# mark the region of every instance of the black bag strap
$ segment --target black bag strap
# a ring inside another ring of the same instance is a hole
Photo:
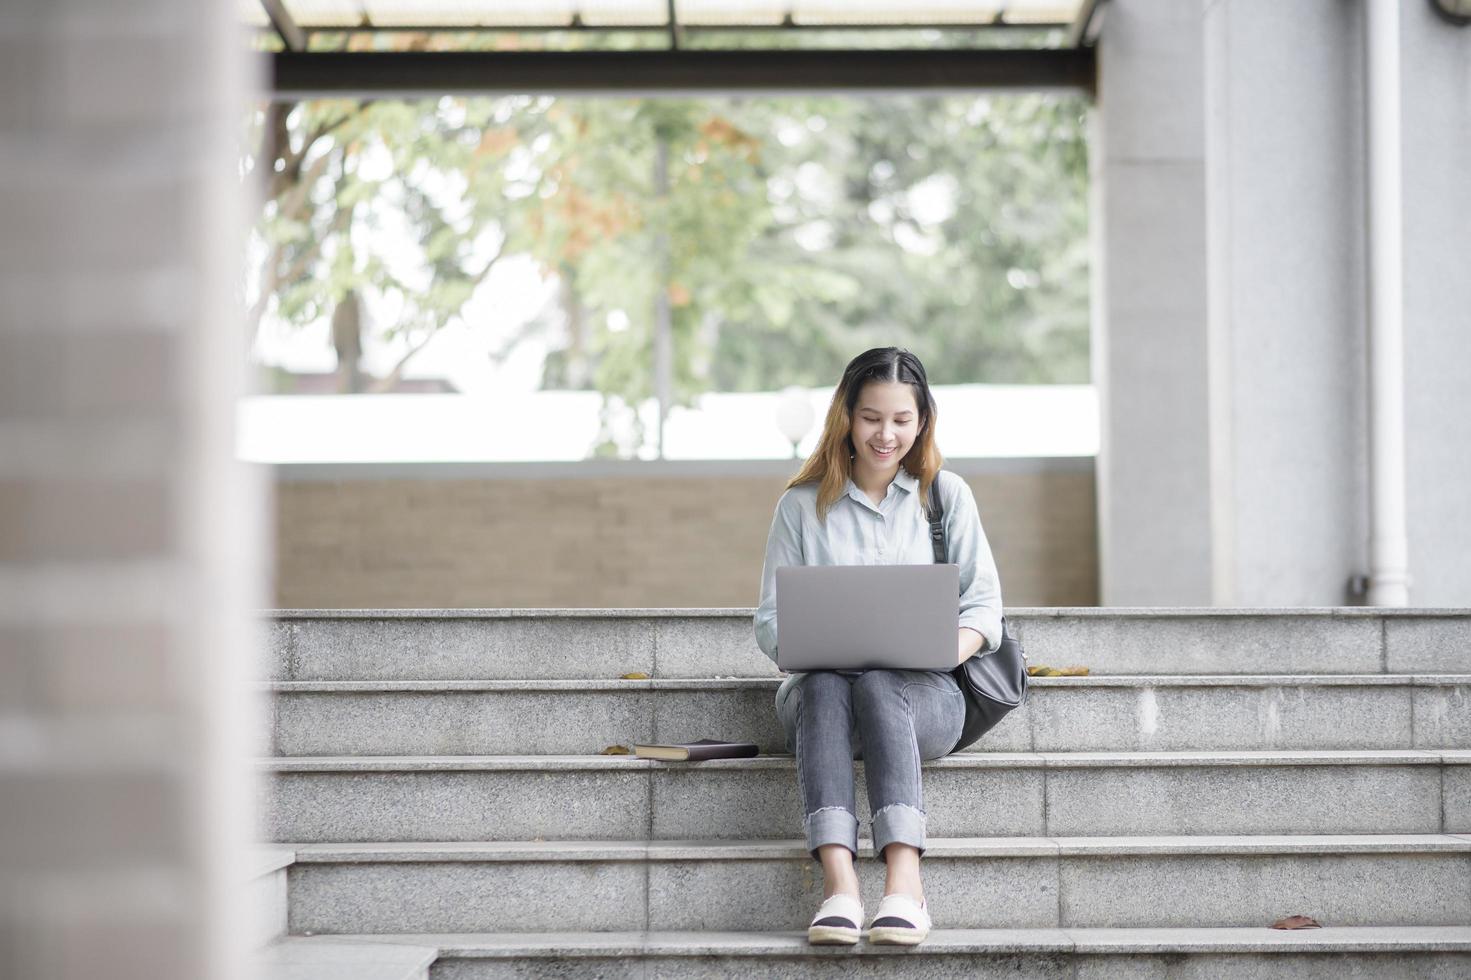
[[[944,513],[940,498],[938,486],[938,471],[930,487],[930,535],[935,563],[947,563],[948,547],[943,523]]]
[[[937,472],[935,480],[930,485],[930,533],[935,563],[946,563],[948,556],[948,544],[943,522],[944,513],[939,494]],[[1004,616],[1002,622],[1003,638],[1009,638]]]

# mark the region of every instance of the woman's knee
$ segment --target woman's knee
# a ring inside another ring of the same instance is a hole
[[[875,668],[866,670],[854,678],[854,685],[855,689],[872,690],[886,690],[895,689],[902,684],[907,674],[912,672],[898,669]]]
[[[853,711],[857,725],[877,738],[886,738],[885,731],[897,736],[913,730],[913,710],[909,700],[904,693],[905,682],[903,672],[891,670],[869,670],[854,680],[853,687]]]
[[[961,734],[965,715],[965,698],[958,685],[930,686],[917,684],[905,687],[904,696],[910,701],[912,714],[916,719],[916,742],[921,758],[927,760],[941,758],[952,751]]]
[[[958,738],[964,717],[964,698],[952,676],[945,672],[901,670],[869,670],[853,684],[854,711],[859,717],[870,718],[882,715],[890,726],[904,722],[912,733],[922,759],[935,759],[947,755]]]
[[[831,670],[805,672],[794,687],[812,697],[818,697],[835,694],[847,696],[851,688],[848,677]]]
[[[848,678],[832,671],[816,671],[803,674],[792,687],[787,700],[791,703],[789,709],[793,714],[802,709],[817,711],[838,707],[845,711],[850,710],[853,696]]]
[[[907,679],[905,675],[911,672],[885,669],[870,669],[855,678],[852,687],[855,705],[876,706],[886,703],[899,703],[902,699],[902,691]]]
[[[790,684],[779,689],[776,702],[776,715],[785,732],[787,751],[795,751],[795,732],[804,713],[815,713],[819,716],[824,716],[835,710],[851,715],[851,689],[846,677],[831,671],[815,671],[801,674]]]

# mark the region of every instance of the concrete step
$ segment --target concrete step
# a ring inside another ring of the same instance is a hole
[[[1296,912],[1339,926],[1464,926],[1471,922],[1471,835],[1386,835],[1374,836],[1055,838],[931,838],[924,858],[925,896],[938,928],[1118,928],[1257,927]],[[804,928],[821,898],[822,874],[800,841],[736,842],[697,840],[302,845],[290,870],[291,932],[299,934],[658,930],[791,930]],[[858,869],[866,908],[875,908],[882,889],[882,873],[875,858],[861,856]]]
[[[756,742],[763,752],[785,752],[784,738],[773,707],[777,678],[631,680],[597,679],[370,681],[275,681],[256,688],[272,700],[270,753],[284,755],[425,755],[594,754],[612,744],[687,740],[710,735]],[[1034,678],[1030,700],[973,746],[971,751],[1143,751],[1317,749],[1471,748],[1471,675],[1340,674],[1274,675],[1130,675]]]
[[[358,941],[389,941],[437,948],[436,976],[468,980],[549,975],[612,980],[659,977],[719,980],[738,975],[786,978],[856,976],[1006,978],[1026,977],[1044,980],[1118,980],[1162,976],[1246,980],[1275,976],[1343,980],[1350,976],[1383,980],[1461,980],[1471,973],[1471,927],[1331,927],[1321,929],[1285,932],[1262,928],[1138,929],[934,929],[923,945],[911,950],[861,944],[850,948],[810,947],[803,932],[656,932],[419,934],[351,937]]]
[[[289,937],[256,953],[252,958],[250,974],[255,980],[429,980],[429,966],[438,958],[439,950],[432,944],[389,943],[340,938],[309,939]]]
[[[270,678],[292,680],[611,678],[636,670],[661,678],[724,676],[777,677],[776,667],[755,646],[751,609],[514,609],[510,610],[301,610],[272,613]],[[1016,608],[1006,613],[1034,664],[1086,664],[1097,674],[1178,674],[1471,673],[1471,610],[1352,608],[1261,610],[1202,609]]]
[[[1471,750],[1393,751],[959,754],[925,764],[925,800],[929,832],[938,836],[1251,833],[1471,833]],[[785,755],[694,763],[669,763],[609,756],[521,756],[513,757],[274,758],[261,760],[263,837],[282,842],[569,839],[787,838],[801,832],[802,816],[793,758]],[[856,765],[858,817],[868,827],[862,763]]]
[[[295,858],[293,850],[274,847],[255,848],[247,857],[244,908],[246,917],[244,927],[247,948],[252,949],[265,946],[284,937],[287,930],[287,868]]]

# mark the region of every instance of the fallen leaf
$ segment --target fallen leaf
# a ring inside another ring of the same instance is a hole
[[[599,754],[606,755],[629,755],[630,751],[628,747],[621,745],[610,745],[601,750]]]
[[[1272,924],[1271,928],[1282,930],[1321,928],[1320,924],[1311,917],[1299,914],[1286,917]]]
[[[644,672],[630,672],[620,675],[620,679],[635,680],[641,680],[650,679],[650,675]]]
[[[1073,665],[1064,667],[1059,670],[1059,676],[1088,676],[1090,672],[1089,667],[1078,665]]]

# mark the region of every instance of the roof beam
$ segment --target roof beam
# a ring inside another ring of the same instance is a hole
[[[304,52],[307,47],[306,33],[295,21],[282,0],[260,0],[263,9],[287,50],[294,52]]]
[[[285,52],[272,54],[272,97],[283,99],[353,96],[426,97],[451,93],[507,94],[666,95],[731,92],[926,92],[1006,89],[1053,89],[1095,91],[1094,49],[1077,47],[1060,49],[902,50],[841,50],[517,52]]]
[[[1096,43],[1102,19],[1100,7],[1103,0],[1084,0],[1067,34],[1064,44],[1068,48],[1091,47]]]
[[[679,21],[678,26],[682,34],[715,35],[733,33],[763,34],[773,36],[818,32],[872,32],[959,31],[1033,33],[1069,28],[1076,22],[1010,22],[1005,20],[940,22],[886,23],[825,22],[821,23],[793,22],[789,15],[780,22],[756,24],[715,23],[695,24]],[[667,35],[669,28],[668,20],[655,23],[609,25],[587,25],[578,14],[574,14],[569,21],[536,24],[522,23],[509,24],[485,22],[463,25],[447,25],[443,23],[343,24],[306,28],[332,34],[382,34],[499,33],[536,34],[554,32],[607,35],[654,32]]]

